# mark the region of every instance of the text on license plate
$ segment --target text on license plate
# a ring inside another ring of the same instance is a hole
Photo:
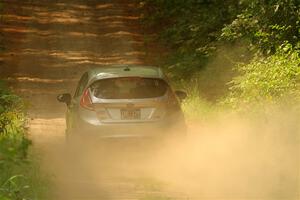
[[[121,112],[121,119],[125,120],[129,120],[140,119],[141,117],[141,113],[140,109],[122,109]]]

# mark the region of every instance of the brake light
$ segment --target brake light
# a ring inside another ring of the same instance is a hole
[[[90,97],[90,94],[89,89],[86,89],[83,94],[80,101],[80,106],[83,108],[90,110],[94,110],[94,107]]]

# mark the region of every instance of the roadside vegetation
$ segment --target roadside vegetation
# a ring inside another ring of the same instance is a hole
[[[189,97],[184,104],[184,108],[190,117],[203,116],[207,113],[226,107],[242,110],[250,109],[258,105],[275,104],[283,102],[291,104],[299,102],[300,57],[299,59],[300,47],[299,39],[300,33],[300,3],[296,0],[283,0],[265,1],[255,0],[251,1],[243,0],[231,0],[227,1],[219,0],[171,0],[141,0],[140,4],[142,11],[142,20],[145,27],[156,28],[159,32],[157,39],[170,49],[170,54],[164,61],[162,66],[169,75],[179,87],[185,87],[189,92]]]
[[[37,164],[29,153],[29,149],[31,142],[27,137],[26,127],[25,129],[26,122],[25,109],[25,105],[21,98],[11,93],[1,81],[0,88],[0,173],[0,200],[27,200],[44,199],[43,196],[47,191],[46,186],[46,182],[40,172]]]
[[[26,115],[25,113],[26,107],[23,100],[18,96],[13,94],[6,86],[4,82],[0,80],[0,200],[30,200],[45,199],[44,196],[48,190],[46,187],[46,182],[40,172],[38,165],[34,159],[30,154],[30,149],[31,141],[27,138],[26,121]],[[4,38],[0,32],[0,52],[6,49],[3,44]],[[0,23],[2,20],[1,14],[2,8],[2,2],[0,2]]]

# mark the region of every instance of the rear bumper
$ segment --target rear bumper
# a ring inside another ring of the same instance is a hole
[[[100,125],[94,125],[81,120],[74,129],[71,134],[74,134],[89,138],[89,137],[106,139],[105,138],[111,139],[116,138],[114,139],[123,138],[158,138],[167,137],[173,134],[184,135],[186,134],[186,126],[184,122],[179,122],[173,123],[164,121],[154,122],[132,123],[104,123]]]

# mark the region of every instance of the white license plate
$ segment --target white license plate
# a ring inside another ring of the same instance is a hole
[[[121,119],[125,120],[129,120],[140,119],[141,117],[141,113],[140,109],[122,109],[121,112]]]

